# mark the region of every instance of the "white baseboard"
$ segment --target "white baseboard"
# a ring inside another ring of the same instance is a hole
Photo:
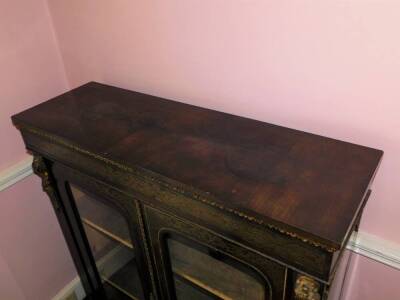
[[[400,244],[394,243],[390,241],[386,240],[374,235],[362,231],[353,235],[350,240],[347,246],[347,249],[371,259],[389,266],[398,270],[400,270]]]
[[[17,163],[2,171],[0,171],[0,191],[2,191],[7,188],[18,182],[28,176],[32,174],[32,156],[28,155],[27,154],[24,158]]]
[[[346,248],[377,262],[382,263],[393,268],[400,270],[400,245],[365,232],[358,232],[358,234],[352,236]],[[0,172],[0,192],[33,173],[31,168],[32,158],[31,156],[26,155],[26,157],[19,162],[8,168]],[[62,300],[74,290],[79,300],[83,299],[84,293],[82,286],[78,277],[77,277],[66,285],[53,299],[56,300]]]
[[[52,299],[53,300],[64,300],[66,299],[75,293],[77,300],[83,300],[85,296],[85,293],[79,277],[80,276],[76,276],[76,277],[59,291]]]

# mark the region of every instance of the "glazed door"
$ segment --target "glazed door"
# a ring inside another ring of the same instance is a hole
[[[204,228],[160,211],[154,208],[144,206],[144,213],[156,267],[160,280],[160,288],[163,299],[192,300],[227,299],[242,300],[271,300],[286,299],[284,294],[286,275],[286,268],[247,248]]]
[[[86,293],[94,299],[146,300],[151,298],[151,293],[146,262],[141,246],[142,238],[139,228],[139,207],[137,201],[133,198],[128,198],[112,188],[73,170],[56,164],[54,171],[64,207],[74,233],[80,254],[84,259],[83,271],[79,272],[82,279],[88,281],[90,288],[86,288]]]

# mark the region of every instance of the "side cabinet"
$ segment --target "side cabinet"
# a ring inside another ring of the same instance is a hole
[[[42,177],[43,187],[50,197],[52,202],[88,299],[123,300],[187,300],[227,299],[244,300],[288,300],[295,299],[314,300],[327,299],[328,286],[298,272],[292,267],[265,254],[229,235],[223,235],[195,220],[196,211],[204,217],[206,212],[201,211],[200,207],[193,205],[193,211],[183,214],[176,214],[170,210],[161,210],[155,199],[151,201],[138,192],[126,192],[93,177],[59,163],[46,159],[41,156],[34,156],[34,172]],[[220,216],[223,223],[234,225]]]
[[[21,132],[27,150],[34,154],[33,171],[41,177],[44,191],[49,195],[88,299],[103,300],[201,300],[212,299],[235,300],[339,300],[351,256],[345,250],[352,233],[356,231],[383,153],[379,150],[290,129],[97,83],[91,82],[13,116],[12,121]]]
[[[39,156],[35,157],[36,170],[44,169],[53,186],[54,192],[51,198],[75,263],[86,292],[89,299],[159,299],[172,300],[241,299],[268,300],[291,299],[287,285],[292,282],[286,267],[241,244],[199,225],[148,205],[144,205],[132,195],[128,195],[101,181],[58,163],[54,163]]]

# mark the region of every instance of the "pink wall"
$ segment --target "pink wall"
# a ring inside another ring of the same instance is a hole
[[[374,191],[366,210],[362,229],[387,239],[400,242],[398,213],[400,204],[397,200],[400,190],[396,175],[400,173],[400,117],[400,40],[398,36],[400,2],[387,0],[315,1],[275,1],[249,0],[245,1],[201,0],[140,1],[124,0],[113,1],[101,0],[60,0],[49,3],[69,82],[74,86],[93,80],[180,100],[198,105],[304,130],[385,150],[385,157],[374,186]]]
[[[61,0],[48,1],[68,79],[72,87],[94,80],[261,120],[383,149],[385,156],[373,188],[373,194],[366,209],[361,229],[395,242],[400,242],[398,213],[400,209],[398,175],[400,171],[400,103],[400,59],[399,18],[400,2],[388,0],[333,0],[329,1],[249,0],[232,1],[222,0],[171,0],[167,1],[101,0]],[[353,263],[351,284],[345,289],[348,300],[393,299],[400,296],[400,291],[394,280],[400,275],[398,271],[360,257]],[[387,297],[380,297],[374,289],[382,289]]]
[[[24,156],[25,152],[20,134],[12,125],[10,119],[11,115],[67,90],[67,83],[62,63],[52,29],[48,10],[45,1],[1,0],[0,5],[0,97],[1,104],[0,115],[0,171],[18,161]],[[32,176],[0,193],[0,299],[20,300],[25,299],[40,300],[49,299],[70,280],[76,275],[64,241],[48,200],[41,190],[39,181]]]
[[[76,276],[75,270],[59,226],[52,208],[49,204],[49,200],[44,195],[41,189],[40,179],[36,176],[32,176],[1,192],[0,215],[0,254],[8,265],[9,271],[25,298],[6,298],[7,293],[15,292],[15,287],[9,285],[9,290],[0,289],[0,299],[20,300],[44,300],[49,299],[53,296],[70,281]]]
[[[388,299],[393,300],[400,299],[400,289],[399,285],[400,279],[400,271],[394,269],[383,264],[377,263],[361,255],[354,255],[351,266],[348,272],[349,273],[344,290],[343,300],[384,300]]]
[[[8,264],[3,257],[2,253],[0,251],[0,295],[3,299],[7,299],[20,300],[25,299],[25,297],[21,289],[15,279],[8,265]]]
[[[0,120],[0,139],[8,143],[2,143],[0,161],[0,170],[20,159],[24,153],[24,147],[19,134],[12,125],[9,116],[66,90],[67,85],[61,59],[55,41],[47,8],[44,1],[2,0],[0,4],[0,96],[1,101]]]

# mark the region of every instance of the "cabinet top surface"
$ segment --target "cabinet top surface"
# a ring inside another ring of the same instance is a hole
[[[92,82],[13,116],[13,122],[20,127],[30,127],[64,139],[81,148],[132,167],[140,167],[211,194],[223,205],[244,212],[248,215],[286,225],[337,245],[342,243],[382,157],[382,151],[253,120]]]

